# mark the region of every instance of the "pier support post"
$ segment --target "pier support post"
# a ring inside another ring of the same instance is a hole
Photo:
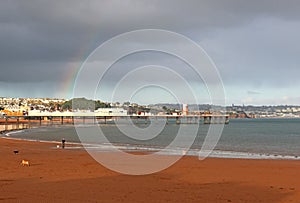
[[[17,117],[17,129],[19,129],[19,117]]]
[[[211,116],[204,116],[204,124],[211,124]]]
[[[229,117],[227,115],[225,119],[225,124],[229,124]]]
[[[179,117],[176,117],[176,123],[178,126],[181,122]]]
[[[5,131],[9,130],[8,129],[8,117],[6,117],[5,120]]]

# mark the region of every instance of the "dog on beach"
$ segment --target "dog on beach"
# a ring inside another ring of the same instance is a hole
[[[28,160],[22,160],[21,165],[24,166],[30,166],[30,164]]]

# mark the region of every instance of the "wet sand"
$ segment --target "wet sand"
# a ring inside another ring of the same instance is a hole
[[[185,157],[172,166],[165,170],[151,175],[137,176],[123,175],[109,170],[102,166],[92,158],[84,150],[56,149],[55,144],[12,140],[0,138],[0,158],[1,162],[0,173],[0,202],[120,202],[300,202],[300,161],[286,160],[253,160],[231,159],[208,159],[201,161],[194,157]],[[20,165],[21,159],[27,159],[32,163],[30,167]],[[19,154],[14,154],[13,150],[19,150]]]

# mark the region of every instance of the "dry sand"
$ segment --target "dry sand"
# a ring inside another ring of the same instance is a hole
[[[152,175],[136,176],[123,175],[109,170],[99,164],[83,150],[55,149],[55,144],[11,140],[0,138],[0,202],[300,202],[300,161],[282,160],[253,160],[231,159],[207,159],[201,162],[195,157],[185,157],[168,169]],[[28,159],[31,163],[30,167],[20,165],[21,159]],[[12,153],[15,149],[19,150],[19,154]]]

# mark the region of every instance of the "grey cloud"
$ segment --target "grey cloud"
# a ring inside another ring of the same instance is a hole
[[[245,1],[236,0],[220,1],[213,0],[197,1],[136,1],[132,0],[116,1],[86,1],[74,0],[50,1],[30,0],[26,1],[4,0],[0,4],[0,65],[1,71],[0,82],[38,83],[45,81],[56,83],[63,80],[63,76],[79,68],[80,64],[88,55],[92,51],[103,42],[119,34],[136,29],[151,28],[158,28],[171,30],[186,35],[204,47],[217,65],[225,84],[241,86],[250,84],[250,89],[259,89],[267,86],[278,87],[288,87],[300,85],[297,77],[299,73],[299,37],[300,2],[296,0],[283,1],[279,0]],[[74,62],[73,69],[68,65]],[[137,63],[135,58],[131,64]],[[145,63],[148,59],[143,59]]]
[[[279,88],[286,87],[292,87],[300,84],[297,75],[300,74],[298,54],[300,51],[300,41],[297,36],[300,34],[300,21],[286,22],[279,19],[268,18],[266,19],[260,19],[254,22],[241,27],[237,27],[233,29],[225,30],[221,30],[210,39],[206,39],[201,42],[208,52],[211,55],[220,71],[225,83],[230,84],[251,84],[253,88],[266,87],[275,87]]]
[[[148,28],[161,28],[168,29],[183,33],[192,36],[192,31],[196,30],[201,32],[218,27],[238,26],[252,21],[261,16],[272,16],[276,18],[291,19],[299,19],[299,3],[296,1],[260,1],[259,3],[250,1],[184,1],[155,1],[150,3],[146,1],[90,1],[86,2],[80,1],[15,1],[2,1],[0,9],[1,21],[1,43],[4,50],[1,54],[0,58],[11,58],[15,60],[39,60],[43,59],[48,60],[71,60],[75,57],[79,50],[91,51],[98,44],[118,34],[135,29]],[[94,44],[89,44],[92,40]]]

